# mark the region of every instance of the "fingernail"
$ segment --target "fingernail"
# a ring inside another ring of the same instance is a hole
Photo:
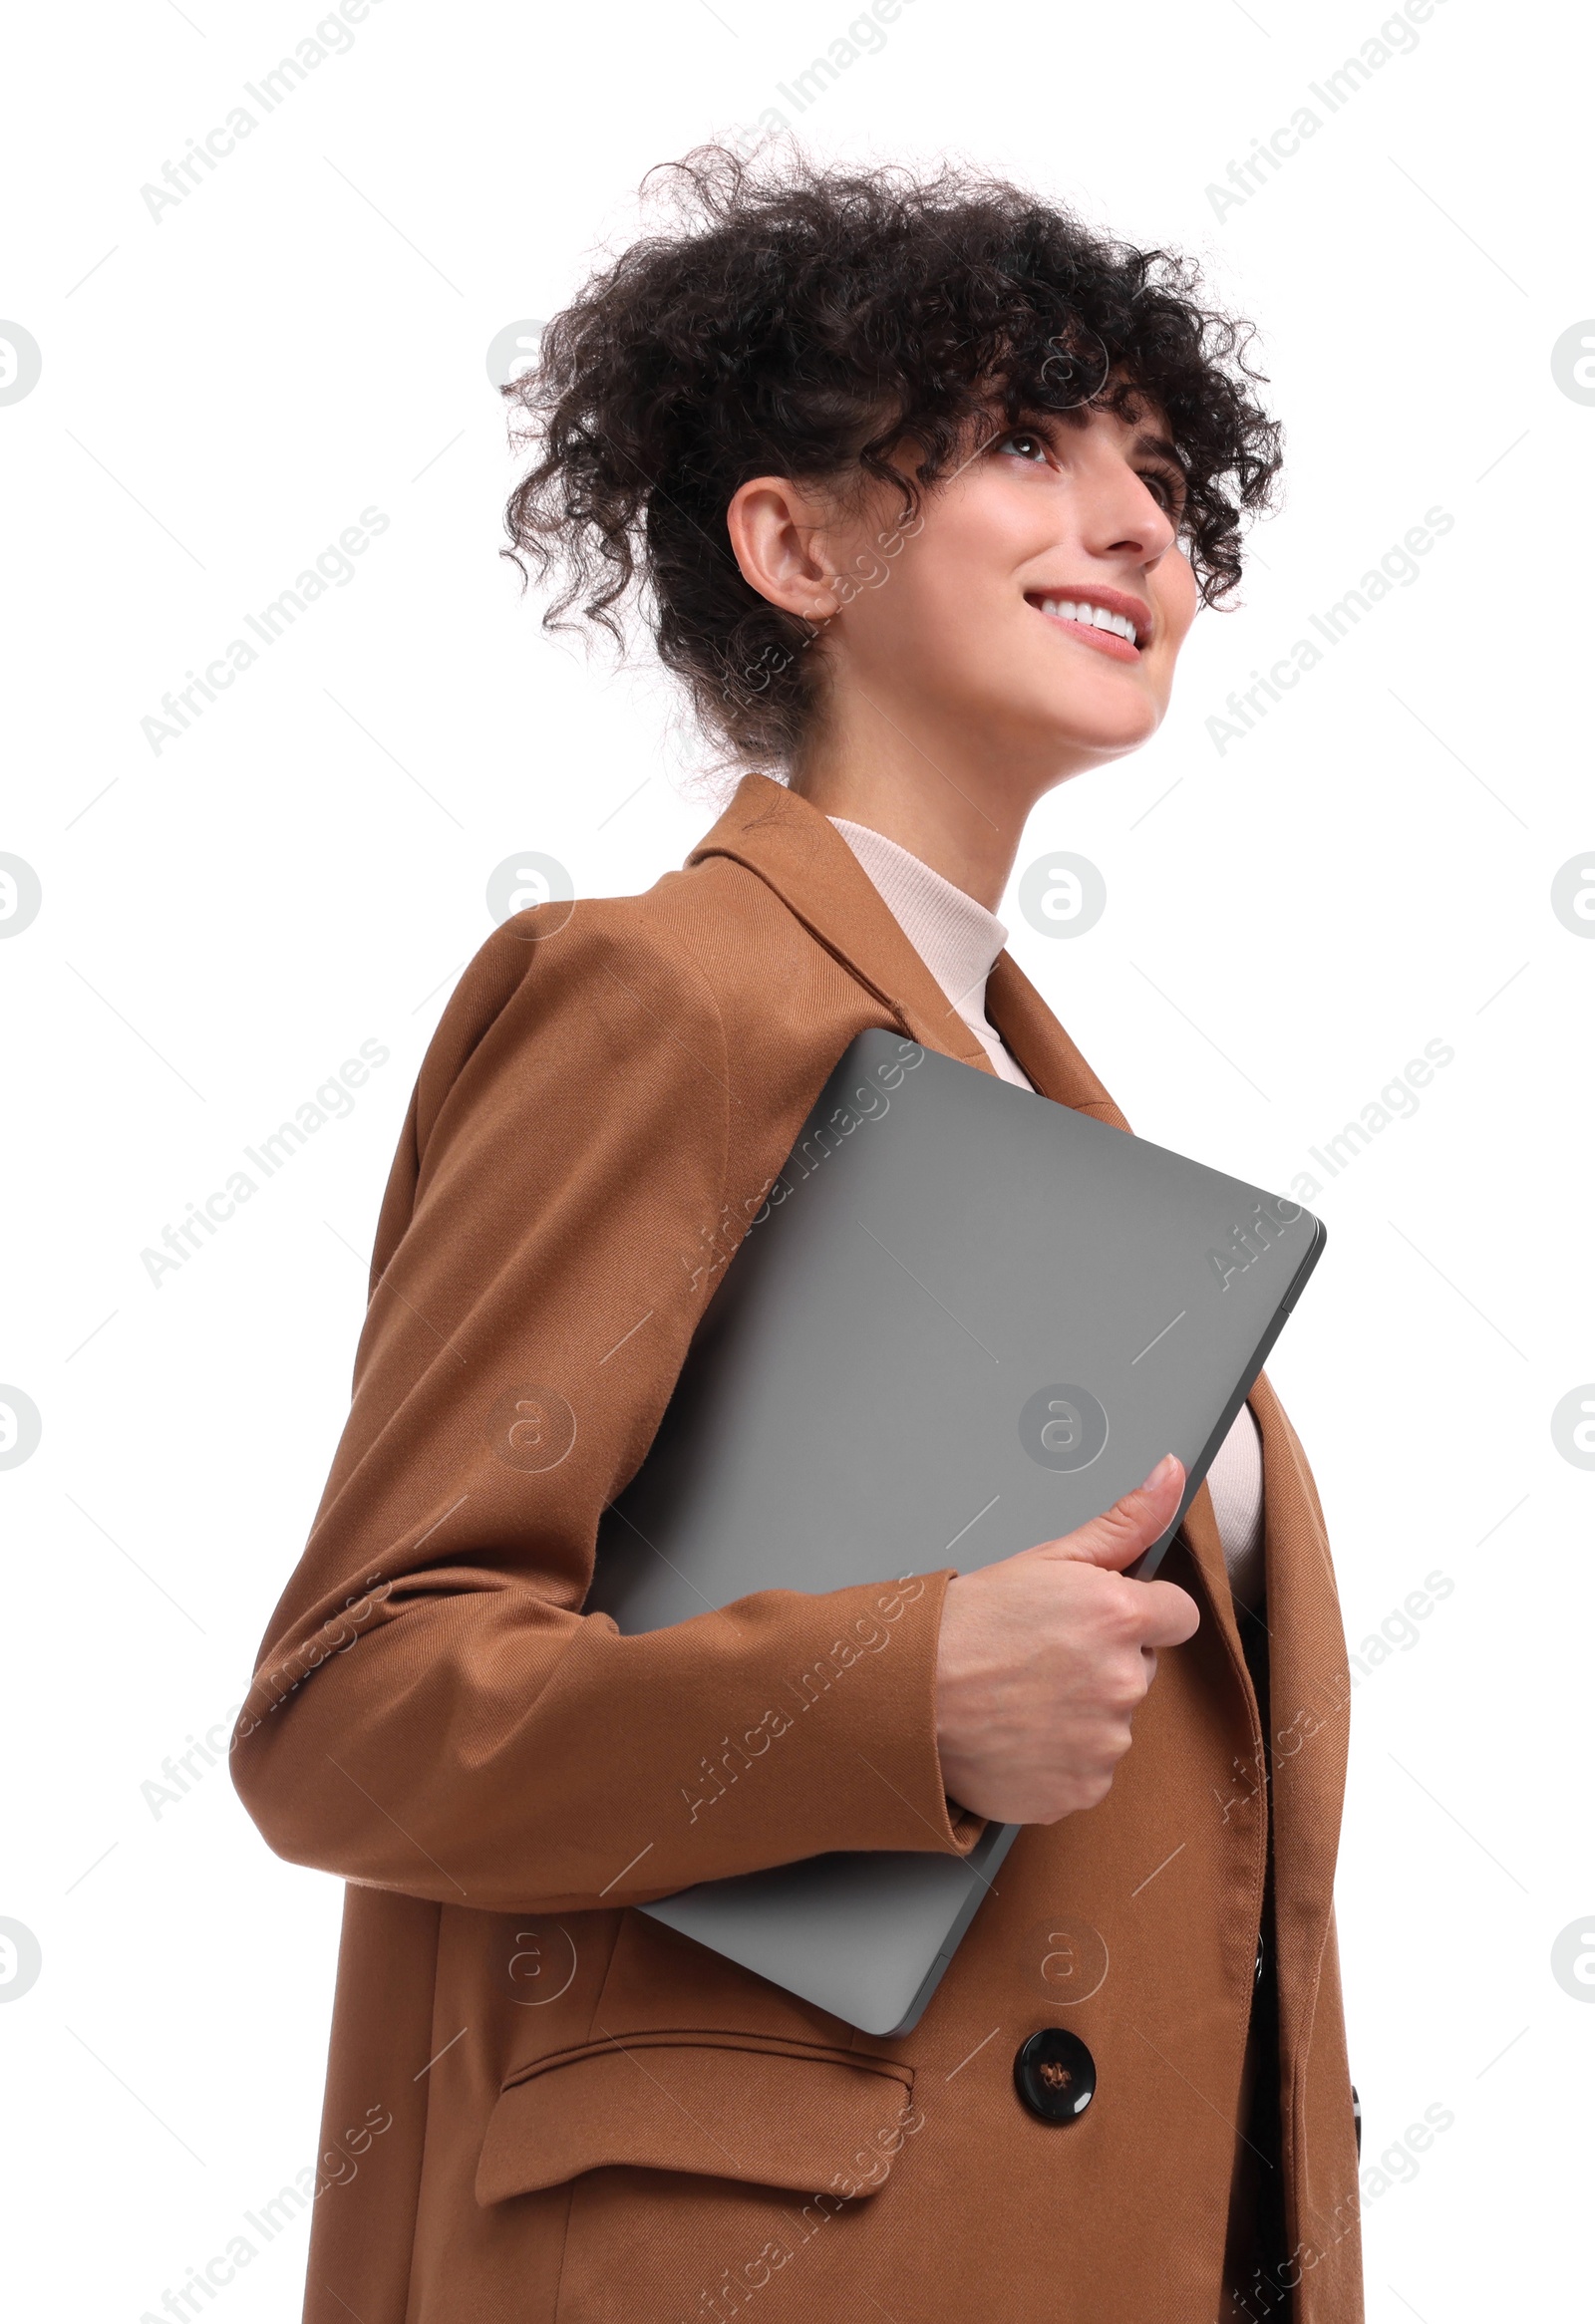
[[[1172,1472],[1176,1457],[1170,1453],[1163,1456],[1144,1480],[1142,1490],[1154,1490],[1167,1481]]]

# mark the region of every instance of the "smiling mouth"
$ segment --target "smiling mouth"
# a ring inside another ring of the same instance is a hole
[[[1030,594],[1026,601],[1047,619],[1098,650],[1126,663],[1139,661],[1141,632],[1132,616],[1089,600]]]

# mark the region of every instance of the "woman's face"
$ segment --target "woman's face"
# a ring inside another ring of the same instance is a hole
[[[810,549],[829,575],[836,614],[823,625],[821,646],[835,684],[824,725],[883,712],[922,747],[972,747],[988,764],[991,751],[1039,788],[1135,748],[1157,728],[1168,706],[1175,660],[1198,602],[1192,569],[1178,542],[1183,482],[1156,409],[1147,405],[1130,423],[1094,408],[1081,426],[1053,416],[996,437],[988,421],[948,477],[925,493],[919,530],[897,536],[885,487],[855,520],[814,534]]]

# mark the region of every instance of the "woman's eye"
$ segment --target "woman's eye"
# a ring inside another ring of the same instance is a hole
[[[1138,472],[1141,480],[1165,514],[1178,523],[1186,500],[1186,486],[1181,478],[1171,477],[1165,467],[1145,467]]]
[[[1029,451],[1022,449],[1022,457],[1030,458],[1033,453],[1045,463],[1047,455],[1047,448],[1043,439],[1033,432],[1020,431],[1012,433],[1000,441],[998,448],[1030,447]]]

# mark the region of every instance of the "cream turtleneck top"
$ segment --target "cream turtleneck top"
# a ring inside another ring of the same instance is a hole
[[[1007,927],[977,901],[892,840],[868,828],[837,817],[830,818],[937,983],[1004,1080],[1028,1089],[1034,1086],[985,1017],[985,991],[990,972],[1008,937]],[[1254,1611],[1261,1605],[1264,1580],[1261,1443],[1250,1407],[1244,1404],[1208,1471],[1207,1480],[1236,1604]]]

